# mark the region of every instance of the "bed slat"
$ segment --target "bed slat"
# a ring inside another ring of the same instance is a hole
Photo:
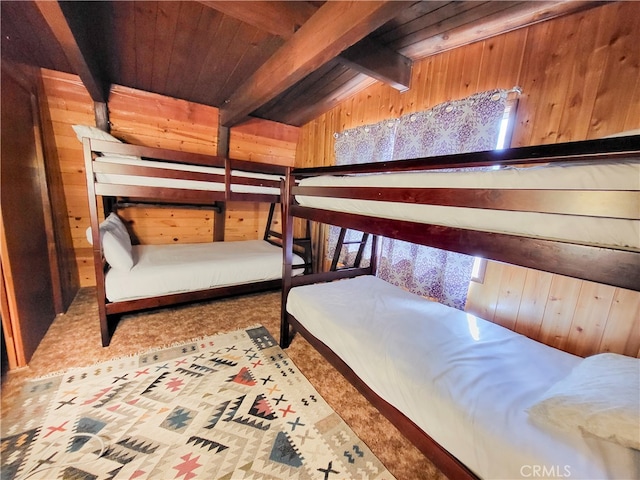
[[[222,191],[210,191],[159,187],[139,186],[99,183],[95,185],[95,191],[97,195],[104,196],[151,199],[162,200],[169,202],[174,201],[186,203],[203,204],[212,204],[216,201],[225,200],[225,193]]]

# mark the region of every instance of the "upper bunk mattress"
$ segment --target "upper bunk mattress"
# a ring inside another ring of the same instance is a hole
[[[598,217],[443,206],[296,195],[296,199],[301,206],[386,218],[531,237],[602,246],[640,250],[640,203],[632,207],[637,216],[632,220]],[[640,161],[630,160],[602,164],[571,163],[523,168],[508,167],[499,170],[467,171],[441,171],[396,173],[344,176],[323,176],[307,178],[300,181],[300,186],[348,186],[412,188],[447,188],[565,190],[593,190],[640,191]]]
[[[309,332],[328,346],[377,394],[402,412],[425,432],[479,476],[488,479],[509,479],[531,477],[534,465],[559,475],[577,479],[638,478],[640,473],[640,452],[614,443],[570,432],[549,429],[532,423],[526,411],[552,385],[569,374],[581,359],[464,312],[418,297],[375,277],[367,276],[335,282],[296,287],[288,295],[287,309]]]
[[[133,245],[134,266],[128,271],[113,269],[108,270],[105,277],[106,298],[113,302],[207,289],[217,287],[236,285],[278,279],[282,278],[282,248],[262,240],[249,240],[247,241],[200,243],[196,244]],[[303,263],[303,259],[294,254],[294,265]]]
[[[225,191],[225,181],[217,182],[165,178],[161,177],[97,173],[96,180],[101,183],[107,183],[125,185],[172,188],[212,191]],[[134,157],[122,156],[101,156],[95,160],[116,164],[139,166],[180,171],[205,173],[225,176],[225,168],[145,160]],[[235,193],[247,193],[280,195],[280,188],[239,184],[233,184],[233,178],[241,177],[261,180],[280,181],[282,176],[235,170],[231,171],[232,178],[231,191]]]

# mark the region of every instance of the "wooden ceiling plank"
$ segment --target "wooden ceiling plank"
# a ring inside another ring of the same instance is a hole
[[[282,45],[283,41],[280,37],[275,37],[262,31],[256,31],[248,46],[237,56],[237,60],[233,66],[225,70],[229,74],[219,91],[218,104],[223,103],[243,81],[248,76],[255,71],[255,66],[261,64]],[[232,47],[233,51],[238,48]]]
[[[357,74],[352,79],[338,88],[333,93],[314,104],[310,105],[303,105],[287,114],[286,123],[301,126],[307,123],[340,104],[346,99],[358,92],[374,84],[375,80],[363,74]]]
[[[462,13],[467,10],[481,5],[487,2],[467,2],[430,1],[426,2],[422,2],[407,9],[376,31],[375,37],[384,44],[389,45],[408,35],[442,22],[451,17]]]
[[[375,36],[378,38],[384,35],[389,35],[393,32],[404,27],[417,19],[435,15],[437,11],[450,4],[452,2],[445,0],[431,0],[426,2],[424,1],[417,2],[410,7],[404,10],[397,16],[377,30]]]
[[[108,98],[109,88],[109,84],[102,79],[100,75],[97,67],[91,59],[92,52],[86,51],[86,44],[82,48],[76,38],[78,34],[73,32],[68,21],[63,12],[58,1],[36,0],[36,5],[57,40],[61,45],[67,59],[76,72],[80,77],[84,85],[91,97],[95,102],[106,102]]]
[[[11,59],[16,62],[69,72],[73,70],[60,46],[57,42],[46,41],[39,33],[48,29],[46,22],[33,2],[6,2],[0,2],[2,25],[2,57]]]
[[[135,47],[136,63],[136,86],[142,90],[151,91],[153,72],[153,62],[149,60],[154,58],[155,42],[155,28],[158,11],[158,2],[134,2]]]
[[[503,1],[485,2],[461,2],[441,8],[432,15],[422,17],[411,23],[403,31],[404,35],[398,40],[389,43],[392,47],[399,51],[408,46],[439,35],[446,39],[450,30],[474,23],[480,23],[487,17],[498,16],[512,8],[520,8],[522,2]]]
[[[172,49],[169,60],[168,77],[166,81],[166,85],[167,93],[176,98],[185,98],[181,94],[181,90],[184,80],[185,74],[190,75],[196,75],[190,71],[191,63],[194,52],[192,48],[192,43],[194,39],[194,31],[197,27],[203,9],[202,6],[191,2],[180,2],[180,6]]]
[[[169,62],[171,55],[173,42],[175,37],[180,4],[177,2],[158,2],[158,9],[155,26],[155,43],[153,53],[152,68],[151,91],[160,92],[165,91],[166,87],[166,83],[169,75]]]
[[[346,71],[356,74],[347,67],[341,64],[335,59],[327,63],[310,74],[301,81],[286,90],[262,106],[253,113],[260,118],[278,118],[291,110],[291,105],[297,105],[298,103],[305,102],[312,96],[316,94],[317,88],[323,89],[323,85],[332,83]]]
[[[271,34],[287,39],[291,38],[294,34],[315,12],[317,8],[308,2],[298,1],[248,1],[236,2],[223,0],[221,1],[201,1],[200,3]]]
[[[208,8],[201,8],[200,14],[195,17],[197,21],[191,28],[189,40],[185,46],[187,55],[197,52],[208,52],[210,48],[215,48],[215,43],[214,39],[223,17],[220,13]],[[181,80],[175,91],[178,98],[193,98],[197,85],[198,78],[203,65],[196,64],[194,70],[186,75],[182,73]],[[223,57],[220,53],[219,58]]]
[[[119,75],[113,78],[119,78],[119,84],[135,87],[137,78],[137,63],[135,41],[135,17],[134,2],[108,2],[112,10],[112,19],[114,27],[113,42],[116,62]]]
[[[202,60],[199,72],[196,77],[196,81],[193,92],[194,98],[205,104],[214,105],[219,105],[224,99],[220,99],[220,91],[228,73],[223,70],[224,61],[231,47],[242,24],[235,18],[221,14],[220,22],[215,30],[215,34],[207,51]]]
[[[222,125],[231,126],[247,117],[250,113],[276,96],[333,58],[399,13],[403,7],[410,5],[413,2],[384,1],[377,2],[327,2],[272,56],[242,85],[233,94],[221,111]]]
[[[301,126],[319,115],[317,108],[328,108],[328,105],[335,106],[358,90],[358,85],[364,85],[368,86],[374,83],[375,79],[355,71],[343,65],[337,60],[328,63],[296,85],[292,87],[255,112],[259,116],[267,118],[277,118],[287,124]],[[316,75],[321,71],[323,76]]]
[[[23,31],[13,24],[22,24],[23,28],[26,23],[19,11],[17,12],[11,11],[25,4],[22,2],[0,2],[2,27],[1,43],[2,59],[11,61],[17,63],[33,64],[38,65],[38,61],[33,59],[38,53],[38,49],[31,45],[32,35],[25,35]],[[43,55],[42,59],[49,63],[47,58]],[[14,23],[13,15],[17,15]]]
[[[476,41],[482,40],[520,28],[557,17],[600,5],[602,2],[564,0],[562,1],[542,2],[522,2],[506,10],[484,18],[481,23],[469,23],[456,27],[407,46],[400,49],[401,53],[413,59],[420,59],[447,50],[463,46]]]

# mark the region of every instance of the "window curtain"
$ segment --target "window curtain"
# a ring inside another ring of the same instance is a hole
[[[393,156],[394,145],[398,123],[396,119],[382,121],[374,124],[346,130],[339,134],[334,134],[335,140],[335,148],[336,165],[344,165],[384,161],[390,160]],[[329,229],[326,258],[331,261],[333,259],[340,229],[332,226]],[[340,254],[339,262],[349,266],[353,265],[357,253],[358,245],[353,246],[345,245]],[[362,233],[348,229],[344,238],[344,242],[360,241]],[[369,258],[362,258],[361,266],[368,266]],[[366,251],[370,251],[371,239],[367,244]]]
[[[494,149],[497,145],[500,128],[507,104],[507,90],[492,90],[472,95],[463,99],[440,104],[428,110],[405,115],[399,118],[347,130],[335,136],[336,165],[370,162],[414,158]],[[420,295],[429,297],[452,307],[464,309],[473,261],[473,257],[391,239],[383,238],[381,242],[378,276],[387,281]],[[331,227],[329,235],[328,257],[332,259],[339,228]],[[351,263],[356,251],[345,246],[340,261]],[[348,232],[347,239],[360,238],[360,233]]]

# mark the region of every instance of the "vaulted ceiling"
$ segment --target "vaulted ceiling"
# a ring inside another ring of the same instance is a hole
[[[409,88],[412,63],[433,54],[550,18],[590,7],[601,2],[567,1],[350,1],[50,1],[3,1],[1,5],[2,64],[21,63],[79,75],[94,101],[107,102],[111,84],[118,84],[221,108],[221,124],[231,127],[251,116],[299,126],[315,118],[358,91],[379,80],[401,90]]]

